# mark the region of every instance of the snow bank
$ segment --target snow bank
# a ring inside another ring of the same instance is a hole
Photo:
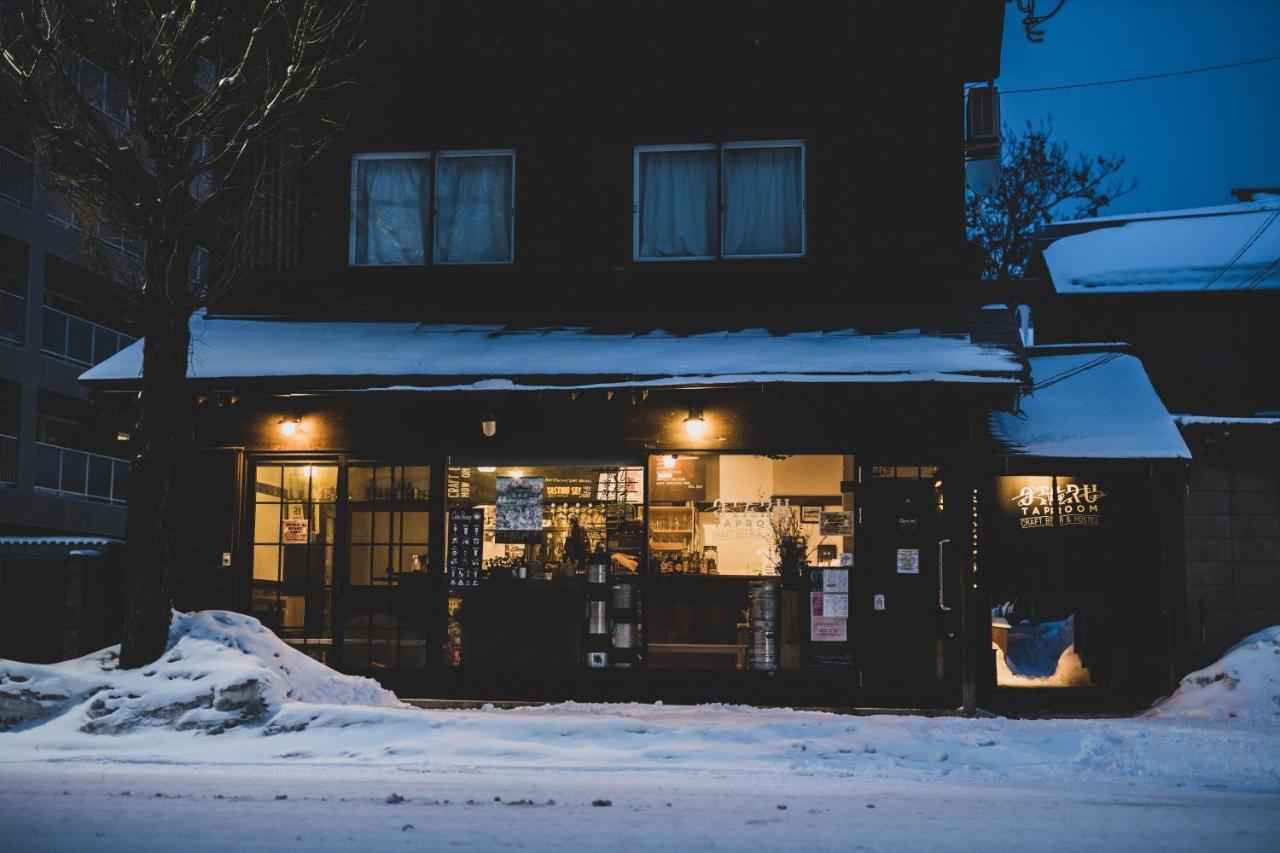
[[[254,618],[225,611],[205,611],[187,614],[174,613],[165,654],[151,666],[135,670],[118,669],[118,646],[56,665],[34,665],[0,660],[0,727],[13,727],[63,713],[75,719],[79,731],[91,734],[117,734],[157,726],[216,734],[240,725],[269,722],[284,706],[293,703],[401,708],[405,706],[374,680],[340,674],[288,646]]]
[[[1239,718],[1280,724],[1280,626],[1272,626],[1249,636],[1231,648],[1216,663],[1185,676],[1179,687],[1171,696],[1155,705],[1149,714],[1153,716],[1208,719]]]

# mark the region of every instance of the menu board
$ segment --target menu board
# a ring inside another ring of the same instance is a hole
[[[447,568],[450,586],[456,588],[474,587],[478,584],[482,562],[484,509],[457,509],[449,512],[449,546]]]
[[[536,543],[542,541],[542,528],[545,483],[543,477],[498,477],[496,493],[496,520],[495,543]]]
[[[650,480],[651,500],[662,502],[678,502],[701,501],[706,500],[706,466],[703,457],[694,456],[674,457],[650,457]]]

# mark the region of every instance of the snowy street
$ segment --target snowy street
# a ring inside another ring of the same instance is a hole
[[[1257,633],[1227,653],[1217,664],[1189,675],[1169,701],[1133,718],[1032,720],[881,715],[863,716],[727,705],[565,704],[508,709],[424,710],[408,706],[370,680],[338,673],[292,649],[250,617],[225,611],[175,614],[167,655],[146,669],[118,670],[113,649],[50,666],[0,660],[0,849],[6,850],[332,850],[392,847],[553,850],[642,849],[975,850],[997,845],[1024,850],[1275,850],[1280,840],[1280,627]]]
[[[261,765],[221,766],[74,762],[0,767],[0,819],[4,850],[354,850],[358,849],[691,850],[975,850],[996,847],[1021,850],[1274,850],[1280,847],[1280,793],[1221,790],[1221,786],[1127,779],[1109,783],[982,781],[967,774],[954,778],[885,772],[840,776],[712,770],[645,771],[430,768],[421,764],[370,766]],[[392,792],[406,798],[402,804],[386,802]],[[611,800],[612,806],[592,807],[599,799]]]

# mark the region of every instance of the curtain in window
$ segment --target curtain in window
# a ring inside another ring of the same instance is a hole
[[[484,263],[512,261],[512,157],[508,155],[479,155],[475,156],[447,156],[437,158],[436,187],[436,222],[434,256],[435,263]]]
[[[711,150],[685,150],[681,151],[641,151],[638,160],[638,205],[639,225],[637,258],[707,257],[715,255],[716,170],[715,152]]]
[[[421,158],[371,158],[357,161],[355,260],[356,264],[387,265],[416,265],[426,263],[426,239],[429,205],[429,161]]]
[[[759,148],[727,148],[724,152],[724,194],[725,208],[723,242],[723,253],[728,256],[799,254],[803,251],[802,231],[803,201],[801,170],[801,147],[763,147]]]

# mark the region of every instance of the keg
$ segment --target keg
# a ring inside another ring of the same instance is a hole
[[[593,563],[588,565],[587,569],[588,583],[593,584],[605,584],[609,582],[609,566],[606,564]]]
[[[634,631],[632,623],[620,622],[612,625],[612,644],[615,649],[629,649],[633,647],[634,643]]]
[[[609,633],[608,609],[606,601],[590,601],[588,613],[588,633],[595,635],[605,635]]]
[[[749,656],[750,669],[773,670],[778,669],[779,651],[779,603],[777,583],[772,581],[752,581],[749,586],[751,642]]]
[[[611,597],[612,608],[624,610],[628,610],[632,607],[633,595],[633,588],[631,583],[620,583],[612,586]]]

